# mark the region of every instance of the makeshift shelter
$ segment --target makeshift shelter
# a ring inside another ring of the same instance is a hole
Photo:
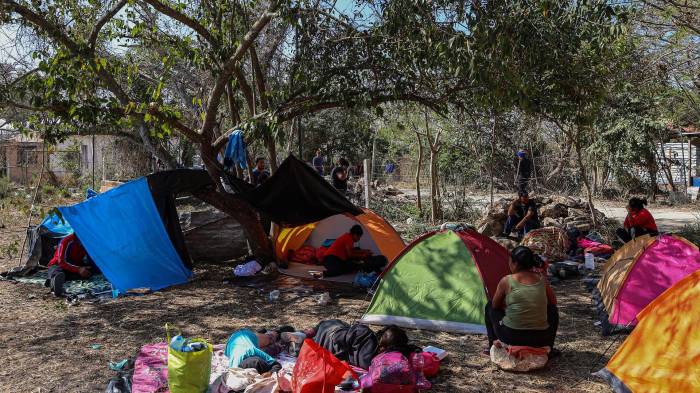
[[[155,173],[121,185],[74,206],[58,208],[63,218],[51,217],[42,227],[62,226],[74,231],[107,279],[120,291],[136,288],[149,288],[154,290],[185,282],[191,274],[191,262],[175,205],[175,196],[179,194],[204,192],[214,186],[207,171],[199,169],[177,169]],[[291,156],[280,165],[277,172],[262,185],[254,188],[238,179],[227,177],[226,182],[236,192],[234,196],[248,202],[263,215],[284,226],[310,224],[338,214],[361,215],[362,211],[350,202],[306,164]],[[35,257],[20,269],[10,272],[10,276],[30,274],[40,265]],[[49,251],[41,253],[48,261],[54,252]],[[70,232],[57,234],[55,243]],[[367,226],[378,220],[369,217]]]
[[[595,373],[609,381],[615,392],[662,392],[687,393],[700,391],[700,334],[700,319],[700,271],[696,271],[675,284],[649,304],[637,315],[638,325],[619,348],[603,370]]]
[[[688,275],[700,269],[700,253],[697,246],[682,237],[673,235],[661,235],[657,237],[643,236],[635,239],[618,250],[609,260],[603,268],[603,275],[593,294],[596,303],[604,334],[608,334],[616,330],[634,327],[637,323],[637,313],[668,288]]]
[[[345,233],[354,225],[361,225],[365,233],[358,244],[360,248],[372,250],[374,254],[380,254],[386,256],[388,260],[392,260],[404,249],[405,244],[396,230],[384,219],[369,209],[362,209],[362,214],[354,216],[350,214],[337,214],[326,218],[320,221],[305,225],[281,229],[275,238],[275,252],[278,260],[287,260],[290,251],[294,251],[306,245],[313,247],[317,249],[329,240],[333,240]]]
[[[487,301],[491,299],[501,278],[510,273],[508,265],[509,252],[492,239],[473,230],[447,231],[427,233],[409,245],[385,270],[369,307],[361,321],[365,323],[384,325],[394,324],[402,327],[465,333],[485,333],[484,310]]]
[[[542,256],[547,258],[549,262],[566,260],[566,255],[569,244],[569,240],[568,236],[564,230],[558,227],[545,227],[533,230],[527,233],[521,241],[521,245],[529,247],[534,252]]]

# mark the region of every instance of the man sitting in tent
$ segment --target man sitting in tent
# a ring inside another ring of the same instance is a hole
[[[363,228],[359,225],[354,225],[348,233],[342,235],[334,241],[327,251],[323,259],[323,264],[326,269],[324,276],[328,277],[332,277],[354,272],[361,270],[367,272],[374,271],[380,274],[387,261],[386,257],[381,255],[377,256],[372,256],[372,251],[355,248],[354,243],[359,242],[363,234]]]
[[[539,228],[540,224],[539,224],[537,207],[534,201],[530,200],[527,192],[519,192],[518,197],[510,205],[508,209],[508,216],[502,236],[509,237],[514,228],[518,232],[518,237],[520,238],[530,231]]]
[[[64,292],[64,285],[65,281],[85,279],[98,271],[97,267],[87,253],[84,247],[77,236],[74,233],[62,239],[57,248],[53,257],[48,265],[48,278],[51,290],[56,296],[61,296]]]

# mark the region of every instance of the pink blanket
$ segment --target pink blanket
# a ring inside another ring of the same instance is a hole
[[[165,342],[160,343],[144,345],[137,356],[134,367],[134,373],[132,383],[132,393],[168,393],[167,346]],[[228,369],[228,359],[223,353],[224,345],[215,345],[212,360],[212,365],[210,379],[210,383],[223,373]]]
[[[162,393],[169,392],[168,387],[167,348],[166,342],[144,345],[137,356],[134,367],[134,373],[132,383],[132,393]]]

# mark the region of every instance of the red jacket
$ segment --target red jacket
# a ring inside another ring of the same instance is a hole
[[[84,263],[84,260],[87,255],[86,250],[77,238],[75,234],[71,234],[61,240],[52,259],[49,263],[48,266],[58,265],[59,267],[68,272],[77,273],[81,267],[89,266]]]
[[[643,208],[636,213],[629,212],[624,222],[624,228],[631,228],[635,227],[642,228],[652,231],[658,231],[657,226],[653,217],[647,209]]]
[[[345,233],[336,239],[328,249],[325,254],[325,256],[332,255],[337,257],[342,260],[346,261],[350,259],[350,255],[352,251],[354,246],[354,242],[351,233]]]

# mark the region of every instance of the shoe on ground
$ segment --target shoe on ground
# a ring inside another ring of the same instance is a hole
[[[55,296],[59,297],[63,296],[64,292],[65,274],[64,272],[60,272],[55,275],[51,280],[50,286],[51,290]]]

